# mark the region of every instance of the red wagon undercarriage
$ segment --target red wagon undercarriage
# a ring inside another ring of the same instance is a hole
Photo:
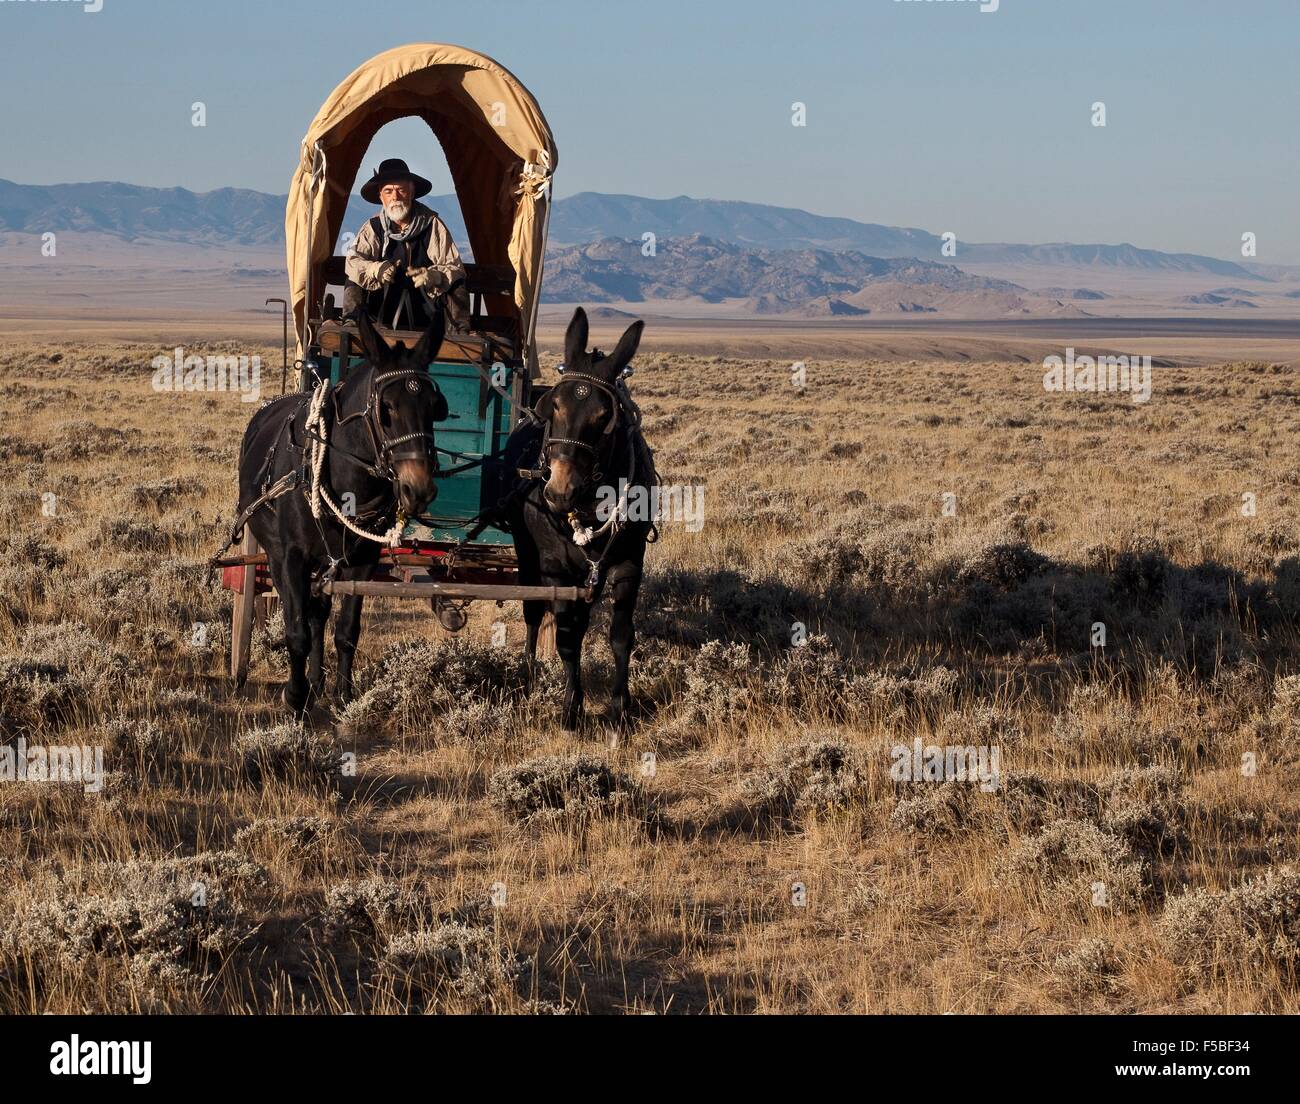
[[[489,546],[460,546],[450,543],[417,541],[381,551],[379,563],[369,580],[324,580],[318,583],[321,593],[380,597],[427,598],[443,627],[455,633],[467,622],[463,606],[472,600],[493,600],[499,605],[508,600],[573,601],[590,599],[591,591],[584,587],[519,586],[513,548]],[[246,529],[239,554],[219,559],[223,588],[233,592],[231,675],[238,685],[246,681],[254,626],[266,617],[274,591],[266,553],[260,550],[251,534]]]

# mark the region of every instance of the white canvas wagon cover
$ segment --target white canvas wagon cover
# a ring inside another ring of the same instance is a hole
[[[301,158],[291,184],[286,212],[286,245],[291,299],[302,356],[309,297],[320,298],[323,265],[330,257],[342,227],[350,191],[375,132],[396,118],[421,117],[439,139],[451,173],[476,263],[512,265],[515,273],[514,296],[487,296],[488,312],[515,316],[525,345],[521,352],[532,374],[537,370],[534,334],[550,199],[550,177],[559,159],[550,129],[534,97],[508,70],[486,56],[456,45],[423,43],[393,48],[364,63],[338,85],[316,115],[302,143]]]

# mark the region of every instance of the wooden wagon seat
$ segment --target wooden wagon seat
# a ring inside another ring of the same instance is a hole
[[[494,335],[513,357],[518,346],[518,336],[514,319],[509,316],[483,314],[483,296],[490,294],[512,294],[515,280],[513,268],[508,264],[487,264],[465,263],[466,285],[471,297],[471,332]],[[344,286],[346,282],[346,257],[333,255],[323,266],[324,286]]]
[[[438,361],[490,365],[498,361],[508,364],[515,362],[515,347],[513,342],[494,334],[472,333],[468,335],[447,335],[437,356]],[[340,320],[327,320],[320,324],[317,333],[317,343],[326,355],[337,355],[345,336],[349,343],[349,355],[354,356],[364,355],[356,323]],[[375,329],[388,343],[399,342],[410,348],[422,337],[422,331],[389,328],[376,323]]]

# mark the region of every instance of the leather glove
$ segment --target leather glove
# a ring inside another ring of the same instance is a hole
[[[384,261],[378,269],[376,274],[378,279],[381,284],[386,285],[392,283],[397,273],[397,267],[394,261]]]
[[[427,294],[433,291],[445,289],[447,282],[447,278],[443,273],[432,267],[410,269],[410,275],[413,285]]]

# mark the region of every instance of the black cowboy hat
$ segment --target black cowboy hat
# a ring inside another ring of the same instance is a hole
[[[380,204],[380,190],[385,184],[408,180],[414,185],[413,198],[419,198],[429,193],[432,189],[431,182],[411,171],[403,159],[386,159],[381,162],[379,167],[360,190],[362,198],[372,204]]]

